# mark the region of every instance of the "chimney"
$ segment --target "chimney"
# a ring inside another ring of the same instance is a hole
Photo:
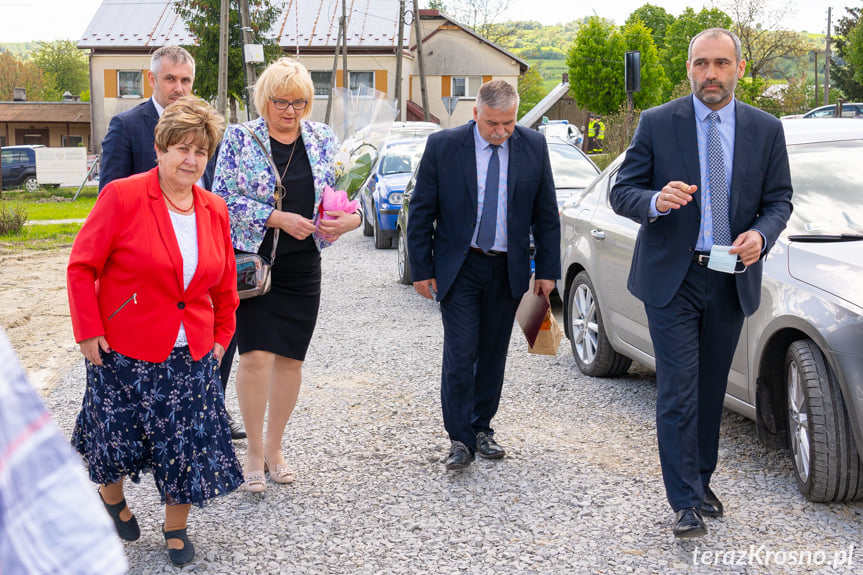
[[[75,101],[75,98],[70,91],[68,91],[68,90],[64,92],[62,97],[64,102],[71,102]]]
[[[25,88],[15,87],[13,90],[13,101],[26,101],[26,92]]]
[[[562,83],[568,83],[568,73],[564,72],[563,74],[562,72]]]

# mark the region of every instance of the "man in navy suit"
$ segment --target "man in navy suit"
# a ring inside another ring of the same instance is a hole
[[[112,117],[108,131],[102,142],[99,192],[111,181],[148,171],[156,166],[156,156],[154,144],[154,134],[156,126],[166,106],[191,93],[195,74],[195,62],[190,53],[180,46],[168,45],[157,49],[152,55],[147,78],[153,93],[151,98],[133,108]],[[223,391],[226,389],[237,344],[233,339],[222,358],[221,375]],[[216,158],[218,154],[213,154],[198,185],[209,190],[212,186]],[[228,414],[232,437],[236,439],[243,439],[246,435],[243,425]]]
[[[556,198],[547,145],[542,134],[515,125],[519,97],[513,85],[498,79],[481,85],[474,110],[474,122],[430,135],[418,171],[407,233],[410,262],[416,291],[428,299],[438,298],[444,330],[441,396],[444,423],[451,442],[446,468],[453,471],[469,466],[477,451],[482,458],[501,459],[506,452],[495,440],[491,423],[500,401],[506,359],[516,308],[530,281],[530,229],[535,237],[536,293],[549,296],[560,273],[560,231]]]
[[[720,422],[728,375],[745,316],[752,315],[760,303],[762,260],[785,226],[791,212],[792,189],[783,129],[778,119],[734,99],[734,90],[745,69],[739,38],[727,30],[715,28],[702,31],[692,39],[686,64],[693,94],[643,112],[610,195],[614,211],[641,223],[627,284],[631,292],[644,302],[656,359],[657,389],[657,430],[660,460],[667,497],[675,513],[673,532],[676,537],[697,537],[708,533],[702,516],[722,516],[724,507],[709,486],[717,461]]]

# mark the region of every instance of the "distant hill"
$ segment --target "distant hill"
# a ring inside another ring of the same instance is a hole
[[[19,43],[0,43],[0,51],[9,53],[21,59],[28,59],[31,52],[37,48],[37,42],[21,42]]]

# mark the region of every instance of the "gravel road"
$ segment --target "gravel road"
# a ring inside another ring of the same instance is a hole
[[[654,419],[655,385],[652,372],[634,365],[626,378],[596,379],[578,372],[565,339],[556,358],[528,355],[521,332],[514,330],[501,408],[494,422],[497,438],[509,454],[498,462],[479,460],[465,472],[446,473],[442,464],[448,444],[440,416],[439,379],[442,332],[437,305],[397,283],[396,250],[375,250],[370,239],[355,231],[324,252],[322,312],[305,366],[303,391],[284,440],[287,458],[299,477],[293,485],[280,486],[270,482],[264,495],[237,492],[191,512],[189,533],[197,548],[197,559],[183,571],[220,574],[525,573],[863,573],[863,503],[823,505],[807,502],[797,491],[787,454],[765,449],[757,442],[754,423],[726,410],[723,422],[719,466],[712,487],[725,504],[725,518],[707,520],[711,534],[697,541],[676,541],[671,533],[672,514],[664,496],[657,454]],[[142,539],[125,545],[133,574],[171,573],[160,531],[163,513],[149,476],[139,485],[128,484],[127,498],[142,527]],[[83,366],[76,362],[45,399],[63,431],[69,434],[82,397]],[[239,414],[233,383],[227,397],[231,413]],[[235,442],[241,462],[245,453],[245,441]]]

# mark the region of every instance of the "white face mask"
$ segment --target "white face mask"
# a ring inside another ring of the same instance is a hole
[[[736,273],[742,273],[746,271],[745,265],[742,270],[737,270],[738,255],[728,253],[732,246],[720,246],[714,245],[711,249],[707,268],[720,272],[733,274]]]

